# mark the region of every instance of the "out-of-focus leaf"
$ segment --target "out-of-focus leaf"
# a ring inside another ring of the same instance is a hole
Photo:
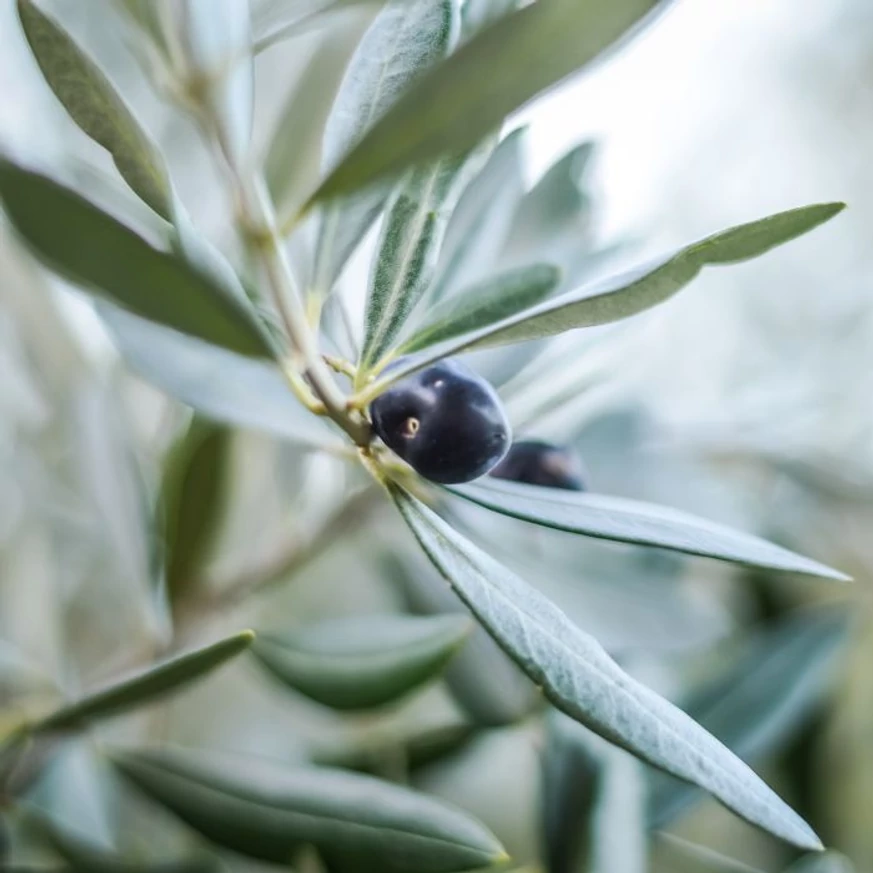
[[[18,0],[18,13],[28,42],[47,83],[77,125],[110,153],[119,172],[135,193],[161,216],[169,221],[171,216],[172,188],[164,162],[156,146],[135,118],[104,74],[56,21],[39,10],[31,0]]]
[[[333,620],[279,635],[261,635],[253,648],[253,654],[272,675],[286,685],[320,703],[341,710],[364,709],[384,705],[402,696],[438,675],[465,640],[471,629],[471,622],[462,616],[419,618],[404,616],[374,616]]]
[[[653,873],[762,873],[760,869],[753,868],[732,858],[727,857],[707,847],[696,844],[667,833],[660,833],[658,841]]]
[[[825,610],[802,612],[752,642],[737,662],[721,675],[682,701],[681,707],[743,760],[753,761],[776,748],[803,724],[825,694],[848,630],[848,617],[843,610]],[[659,774],[653,774],[650,796],[649,821],[652,828],[665,828],[684,812],[699,796],[692,787]]]
[[[835,852],[827,852],[820,854],[806,856],[790,866],[784,873],[854,873],[855,868],[847,857]]]
[[[255,357],[272,357],[271,345],[252,312],[206,277],[175,257],[152,248],[141,238],[70,190],[44,176],[0,160],[0,192],[7,214],[19,233],[38,257],[52,270],[94,294],[114,301],[139,315],[239,353]]]
[[[195,417],[185,433],[171,449],[164,470],[161,494],[161,507],[164,519],[165,581],[167,596],[171,604],[183,597],[202,571],[223,519],[228,488],[231,433],[225,428]]]
[[[317,174],[320,163],[322,138],[326,121],[349,59],[361,36],[361,26],[355,22],[342,29],[331,29],[318,43],[313,54],[286,98],[270,141],[264,164],[266,182],[280,217],[284,217],[306,194],[305,186]]]
[[[483,727],[498,727],[517,723],[532,711],[538,699],[534,686],[482,628],[477,625],[461,651],[455,656],[445,672],[447,685],[461,709],[477,725]],[[471,614],[426,562],[401,560],[397,555],[389,554],[383,561],[384,573],[398,588],[407,608],[417,614]]]
[[[325,168],[332,168],[340,157],[361,138],[421,70],[448,53],[457,36],[457,9],[453,0],[389,0],[368,29],[351,58],[326,125],[322,151],[322,163]],[[328,294],[348,258],[376,217],[388,193],[384,184],[341,202],[330,204],[323,212],[316,247],[313,284],[319,293]]]
[[[277,436],[289,441],[312,447],[323,447],[338,442],[330,430],[298,402],[278,367],[269,363],[255,361],[150,322],[109,304],[100,304],[99,311],[124,359],[143,379],[212,420]]]
[[[455,53],[419,78],[345,155],[309,200],[314,203],[368,187],[379,179],[446,154],[457,154],[470,148],[502,123],[506,116],[590,62],[657,6],[657,0],[629,0],[607,3],[602,0],[541,0],[509,15],[475,35]]]
[[[294,850],[305,844],[315,845],[332,863],[352,862],[355,868],[393,873],[450,873],[489,866],[506,857],[495,837],[467,814],[411,790],[356,774],[320,768],[292,769],[261,759],[216,757],[211,761],[189,753],[164,751],[117,754],[114,761],[119,770],[143,791],[211,841],[239,853],[270,862],[287,863]]]
[[[543,300],[560,282],[560,270],[548,264],[537,264],[508,271],[481,282],[439,303],[428,311],[426,319],[401,346],[399,353],[416,352],[433,345],[475,330],[508,317]]]
[[[27,657],[18,648],[7,642],[0,639],[0,701],[4,701],[8,695],[12,695],[32,689],[46,690],[54,688],[55,684],[49,675]]]
[[[252,631],[246,630],[202,648],[190,651],[147,669],[131,677],[116,682],[103,689],[89,693],[78,701],[69,704],[31,725],[30,732],[58,731],[78,728],[92,721],[109,717],[143,706],[201,678],[248,648],[256,637]]]
[[[518,0],[467,0],[463,5],[462,13],[463,31],[465,36],[471,35],[519,6]]]
[[[431,281],[460,175],[466,163],[465,157],[441,160],[425,168],[413,171],[394,196],[385,220],[365,311],[365,334],[361,363],[365,372],[387,353],[414,308],[424,295]]]
[[[476,504],[507,516],[561,531],[634,544],[651,546],[753,566],[800,573],[845,581],[848,577],[837,571],[761,539],[674,509],[626,499],[587,493],[566,492],[502,480],[484,479],[475,483],[447,488],[450,492]]]
[[[393,500],[424,551],[489,633],[543,691],[547,698],[559,709],[599,735],[657,767],[704,788],[741,817],[802,848],[817,849],[822,845],[810,827],[737,757],[680,710],[623,672],[594,639],[578,630],[563,613],[531,587],[464,538],[416,499],[390,484]]]
[[[664,302],[692,281],[705,266],[739,262],[756,257],[811,230],[839,213],[845,206],[841,203],[828,203],[802,207],[732,228],[685,247],[670,256],[663,257],[623,274],[596,281],[579,289],[561,295],[538,306],[466,336],[438,346],[404,367],[398,367],[371,389],[373,396],[384,387],[440,359],[468,351],[545,338],[574,329],[605,324],[629,317]]]

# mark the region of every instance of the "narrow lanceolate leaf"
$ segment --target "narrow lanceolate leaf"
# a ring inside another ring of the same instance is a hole
[[[604,738],[664,771],[700,786],[745,819],[800,847],[817,850],[822,845],[812,830],[755,773],[687,715],[624,673],[595,640],[579,630],[561,611],[531,587],[464,538],[419,501],[392,485],[391,493],[401,513],[427,555],[489,633],[543,691],[547,698],[559,709]]]
[[[174,256],[154,249],[143,239],[69,189],[44,176],[4,160],[0,162],[0,198],[13,225],[37,257],[53,271],[90,292],[113,301],[136,314],[236,352],[255,357],[270,357],[273,349],[252,312],[205,276]]]
[[[231,443],[231,432],[226,428],[196,417],[183,435],[172,448],[164,468],[160,501],[164,524],[165,585],[169,603],[175,603],[186,594],[202,574],[223,520],[228,486]]]
[[[761,539],[674,509],[627,499],[589,493],[561,492],[552,489],[501,480],[485,479],[469,485],[453,486],[447,489],[458,496],[501,514],[561,531],[634,544],[651,546],[753,566],[800,573],[846,581],[848,577],[833,569]]]
[[[398,616],[375,616],[329,621],[280,635],[261,635],[253,649],[254,656],[274,677],[293,689],[320,703],[341,710],[365,709],[387,704],[439,675],[471,631],[471,622],[462,616],[422,617]]]
[[[365,336],[361,362],[365,372],[388,351],[414,308],[427,290],[435,270],[438,254],[458,186],[458,178],[466,162],[464,158],[441,160],[430,166],[412,172],[408,180],[400,186],[386,217],[365,312]]]
[[[138,674],[91,693],[81,699],[58,710],[29,727],[32,732],[60,731],[79,728],[93,721],[121,714],[159,699],[203,677],[247,649],[255,638],[253,631],[246,630],[205,647],[191,651],[151,667]]]
[[[250,359],[138,317],[108,303],[100,303],[98,310],[123,358],[137,374],[170,396],[193,408],[202,415],[215,421],[269,434],[306,446],[317,448],[340,444],[337,438],[317,417],[312,415],[297,401],[280,369],[274,364]]]
[[[848,858],[836,852],[827,852],[819,855],[805,857],[796,862],[786,869],[784,873],[854,873],[855,868]]]
[[[764,873],[760,870],[717,852],[707,847],[691,842],[668,833],[659,833],[654,868],[655,873],[719,873]]]
[[[326,125],[322,153],[322,165],[330,170],[346,151],[357,142],[422,70],[447,54],[457,38],[458,16],[455,0],[389,0],[365,34],[350,61]],[[378,186],[342,203],[334,203],[324,211],[317,241],[314,272],[316,289],[323,293],[328,293],[346,261],[376,217],[388,193],[386,186]]]
[[[827,221],[845,208],[843,203],[825,203],[798,208],[725,230],[628,272],[595,282],[547,301],[539,306],[460,338],[442,344],[403,367],[396,368],[368,392],[374,396],[384,387],[439,359],[468,351],[545,338],[574,329],[605,324],[629,317],[664,302],[692,281],[705,266],[741,262],[758,256],[809,231]]]
[[[332,171],[309,201],[313,203],[364,188],[384,177],[447,154],[458,154],[470,148],[502,123],[506,116],[594,59],[659,4],[654,0],[538,0],[479,32],[451,56],[426,73],[402,95]]]
[[[476,330],[509,317],[519,311],[535,305],[549,295],[559,284],[561,273],[557,268],[547,264],[537,264],[508,271],[481,282],[439,303],[428,311],[426,320],[401,345],[399,353],[417,352],[436,344]]]
[[[77,125],[110,153],[119,172],[134,192],[163,218],[170,220],[172,195],[170,181],[162,158],[157,148],[103,73],[55,20],[41,12],[31,0],[18,0],[18,13],[29,45],[47,83]]]
[[[721,675],[681,702],[682,708],[745,761],[754,761],[777,749],[801,727],[826,694],[847,635],[848,615],[842,610],[823,609],[802,612],[752,642],[742,656]],[[698,794],[688,785],[656,773],[651,784],[648,824],[653,828],[669,827],[697,798]]]
[[[214,843],[241,854],[269,862],[285,864],[296,849],[305,844],[314,845],[331,863],[352,863],[354,869],[383,871],[387,873],[452,873],[485,867],[507,858],[495,836],[465,813],[411,790],[360,775],[324,768],[289,769],[277,762],[224,756],[210,758],[180,751],[122,753],[113,760],[118,769],[140,789]]]

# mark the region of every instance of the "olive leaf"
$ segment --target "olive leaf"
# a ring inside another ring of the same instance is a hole
[[[813,229],[845,209],[844,203],[826,203],[797,208],[725,230],[622,274],[602,279],[552,299],[534,308],[433,348],[430,352],[393,369],[368,391],[368,396],[374,396],[390,384],[442,358],[470,351],[549,337],[574,329],[605,324],[632,316],[667,300],[691,282],[706,266],[741,262],[758,256]]]
[[[413,353],[504,319],[543,300],[557,287],[561,277],[560,269],[548,264],[535,264],[504,272],[464,290],[429,309],[426,318],[399,347],[398,354]]]
[[[309,414],[292,393],[280,369],[274,364],[250,359],[146,320],[108,303],[100,303],[98,310],[123,358],[136,373],[170,396],[190,406],[202,415],[214,421],[273,435],[309,448],[327,448],[343,444],[318,417]]]
[[[144,317],[241,354],[257,357],[272,357],[272,346],[252,311],[205,275],[174,256],[151,247],[146,241],[71,190],[42,175],[5,160],[0,160],[0,198],[13,225],[35,255],[56,273],[97,296],[107,298]]]
[[[389,0],[364,35],[350,61],[326,125],[322,151],[322,165],[328,169],[363,136],[421,70],[447,54],[458,36],[457,5],[451,0]],[[328,293],[350,255],[379,213],[388,193],[386,186],[377,186],[345,201],[327,206],[323,213],[316,245],[313,283],[320,293]]]
[[[282,634],[261,634],[252,651],[259,663],[273,676],[286,685],[318,702],[340,710],[366,709],[387,704],[437,676],[464,642],[471,629],[471,621],[461,616],[422,617],[396,616],[372,616],[327,621]]]
[[[810,827],[735,755],[679,709],[624,673],[595,640],[579,630],[560,610],[506,568],[458,534],[435,513],[395,485],[388,485],[391,497],[426,554],[487,631],[541,689],[553,705],[600,736],[658,768],[702,787],[743,818],[802,848],[819,849],[822,845]]]
[[[151,799],[164,806],[213,843],[254,858],[284,865],[300,845],[312,844],[333,863],[352,862],[357,869],[381,870],[385,873],[451,873],[490,866],[507,858],[496,838],[479,823],[461,811],[413,791],[361,775],[325,768],[289,768],[281,763],[243,757],[217,756],[207,757],[191,752],[165,750],[117,753],[112,759],[117,769]]]
[[[824,565],[761,539],[674,509],[633,500],[590,493],[578,493],[501,480],[483,479],[476,483],[448,487],[448,491],[471,502],[504,515],[561,531],[634,544],[652,546],[737,563],[846,581],[849,577]]]
[[[85,695],[84,697],[61,708],[29,726],[30,733],[38,733],[77,729],[90,722],[116,715],[146,705],[201,678],[247,649],[256,637],[252,631],[246,630],[204,647],[190,651],[148,668],[137,674]]]
[[[800,612],[752,641],[737,661],[715,678],[681,701],[682,708],[743,760],[754,761],[782,745],[791,733],[797,731],[826,694],[847,635],[848,616],[844,609],[820,609]],[[698,794],[692,787],[660,774],[653,774],[650,791],[649,824],[653,829],[667,827],[692,805]]]
[[[384,177],[448,154],[458,154],[472,147],[502,123],[506,116],[590,62],[660,4],[655,0],[540,0],[508,15],[476,34],[451,56],[420,77],[346,154],[310,198],[309,205],[368,187]]]

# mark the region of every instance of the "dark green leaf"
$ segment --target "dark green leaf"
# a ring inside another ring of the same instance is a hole
[[[825,852],[827,853],[806,856],[788,868],[784,873],[854,873],[855,868],[848,858],[835,852]]]
[[[506,116],[594,59],[657,5],[656,0],[541,0],[509,15],[475,35],[455,53],[419,78],[348,152],[311,198],[312,203],[364,188],[388,174],[395,174],[446,154],[457,154],[469,149],[502,123]]]
[[[333,620],[279,635],[260,635],[252,653],[270,673],[285,684],[318,702],[342,710],[366,709],[387,704],[437,676],[460,647],[471,630],[470,620],[460,616],[417,618],[405,616],[375,616]]]
[[[251,311],[205,276],[172,255],[154,249],[141,238],[70,190],[43,176],[4,160],[0,164],[0,194],[9,217],[19,233],[38,257],[55,272],[98,296],[105,297],[146,318],[239,353],[256,357],[272,356],[270,344]]]
[[[201,577],[223,520],[229,484],[231,433],[225,428],[195,417],[185,433],[171,449],[164,470],[161,494],[161,506],[164,520],[165,580],[167,596],[171,604],[184,597],[192,585]]]
[[[440,346],[405,366],[396,368],[368,393],[375,396],[382,388],[437,360],[467,351],[544,338],[579,328],[605,324],[632,316],[667,300],[693,280],[705,266],[737,262],[756,257],[811,230],[839,213],[845,207],[841,202],[802,207],[732,228],[687,246],[672,254],[623,274],[596,281],[591,284],[559,296],[527,311]]]
[[[825,695],[847,634],[848,617],[844,610],[826,610],[802,612],[753,641],[735,664],[681,703],[683,709],[742,759],[753,762],[777,748],[795,731],[799,729]],[[666,828],[696,800],[697,793],[689,786],[655,773],[650,792],[649,822],[652,828]]]
[[[594,639],[581,632],[561,611],[531,587],[464,538],[416,499],[390,484],[392,498],[425,552],[480,622],[556,707],[604,738],[657,767],[706,789],[735,813],[800,847],[818,849],[822,845],[810,827],[766,786],[744,763],[679,709],[621,671]]]
[[[55,731],[78,728],[92,721],[120,714],[154,701],[199,679],[248,648],[256,637],[252,631],[246,630],[202,648],[190,651],[147,669],[126,679],[118,681],[101,690],[95,691],[41,719],[30,727],[31,732]]]
[[[215,757],[210,761],[191,753],[162,751],[127,753],[114,758],[120,771],[155,801],[163,805],[211,841],[239,853],[270,862],[287,864],[293,851],[306,843],[341,861],[353,860],[356,869],[401,873],[450,873],[488,866],[506,858],[500,844],[483,826],[458,810],[410,790],[356,774],[320,768],[292,769],[263,759]]]
[[[271,363],[252,360],[145,320],[109,304],[100,304],[98,309],[124,359],[141,377],[208,418],[242,428],[268,433],[289,441],[316,448],[339,444],[337,438],[319,418],[310,414],[296,399],[280,369]]]
[[[848,579],[844,574],[761,539],[674,509],[626,499],[589,493],[566,492],[501,480],[483,479],[475,483],[448,488],[453,494],[501,514],[554,529],[609,540],[656,547],[758,567],[801,573],[844,581]]]
[[[171,220],[172,188],[162,156],[101,70],[77,45],[56,21],[43,13],[29,0],[18,0],[18,13],[28,42],[46,81],[77,125],[110,153],[119,172],[134,192],[163,218]]]
[[[439,303],[428,311],[425,323],[416,327],[410,338],[402,343],[398,353],[405,354],[419,351],[433,345],[476,330],[508,317],[541,301],[557,286],[561,275],[557,268],[546,264],[537,264],[508,271],[481,282]]]
[[[365,34],[350,61],[326,125],[322,156],[323,167],[331,168],[343,154],[361,138],[421,70],[447,54],[457,36],[458,26],[456,4],[451,0],[389,0]],[[378,214],[389,190],[383,186],[378,186],[344,202],[331,204],[324,212],[316,245],[314,285],[323,295],[329,292],[348,258]]]

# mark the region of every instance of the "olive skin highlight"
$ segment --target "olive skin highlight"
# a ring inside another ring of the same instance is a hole
[[[504,458],[511,442],[511,429],[500,400],[492,386],[466,365],[454,360],[443,360],[399,381],[374,400],[369,408],[373,429],[385,444],[424,478],[442,484],[455,484],[471,481],[484,475]]]

